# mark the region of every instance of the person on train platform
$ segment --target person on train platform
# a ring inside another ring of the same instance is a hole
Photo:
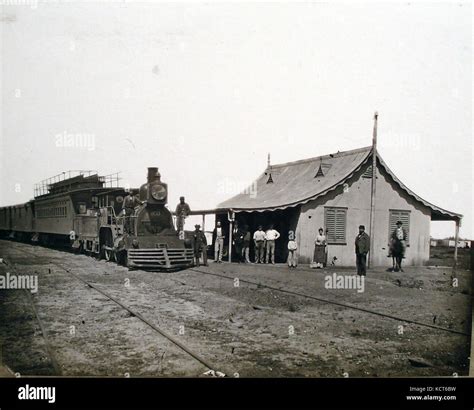
[[[326,266],[327,260],[327,242],[326,237],[324,234],[324,230],[321,226],[318,231],[318,235],[316,237],[315,241],[315,245],[312,264],[311,262],[310,267],[312,268],[322,268]]]
[[[263,229],[262,225],[258,225],[258,230],[254,232],[253,238],[255,249],[255,263],[264,263],[265,241],[265,233]]]
[[[290,239],[289,239],[287,247],[288,249],[288,258],[287,260],[289,268],[296,268],[298,263],[297,250],[298,246],[296,241],[294,238]]]
[[[193,233],[193,245],[195,261],[195,266],[200,267],[200,257],[202,253],[203,259],[203,265],[208,267],[207,258],[207,240],[205,234],[200,229],[200,225],[196,223],[195,227],[195,231]]]
[[[275,241],[280,237],[280,233],[272,227],[274,225],[270,225],[269,229],[267,230],[265,234],[266,244],[266,263],[268,264],[271,259],[271,264],[275,264]]]
[[[369,235],[365,231],[365,226],[360,224],[359,229],[359,233],[356,238],[355,241],[356,264],[357,268],[357,274],[360,276],[366,276],[366,271],[367,255],[370,250],[370,239]]]
[[[251,234],[249,230],[249,226],[244,224],[243,231],[244,234],[243,239],[242,258],[243,262],[247,263],[251,263],[249,257],[250,253],[249,252],[250,248]]]
[[[236,231],[234,228],[234,242],[236,258],[238,263],[240,263],[244,261],[243,257],[243,253],[244,241],[245,233],[244,229],[239,227],[237,223],[236,224]]]
[[[220,221],[217,221],[216,226],[213,231],[214,256],[215,254],[214,261],[216,263],[222,263],[223,252],[224,250],[224,245],[225,233]]]

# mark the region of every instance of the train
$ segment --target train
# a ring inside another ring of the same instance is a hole
[[[149,167],[146,181],[138,190],[137,199],[138,204],[129,215],[125,215],[122,211],[124,201],[127,195],[137,191],[118,186],[118,176],[100,176],[94,171],[68,171],[36,184],[34,199],[22,204],[0,207],[0,236],[42,245],[59,245],[109,261],[114,261],[131,269],[160,270],[183,269],[194,265],[194,253],[192,247],[192,241],[187,238],[184,231],[178,233],[175,228],[172,215],[166,205],[168,198],[168,185],[162,181],[157,167]]]

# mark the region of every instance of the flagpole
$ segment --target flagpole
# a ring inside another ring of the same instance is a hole
[[[368,261],[368,266],[369,268],[373,266],[374,255],[375,235],[375,209],[376,187],[376,179],[377,175],[376,173],[377,139],[377,130],[378,114],[376,111],[374,114],[374,123],[372,145],[372,170],[371,193],[370,220],[369,232],[370,238],[370,249]]]

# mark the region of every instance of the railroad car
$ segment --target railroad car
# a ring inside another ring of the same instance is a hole
[[[190,241],[176,231],[171,213],[166,207],[168,194],[167,184],[161,181],[161,176],[157,168],[148,168],[147,182],[140,187],[139,192],[140,205],[136,207],[130,215],[122,215],[122,205],[125,197],[129,192],[118,185],[118,176],[100,176],[92,171],[69,171],[36,184],[34,200],[19,205],[0,207],[0,234],[15,239],[29,241],[47,245],[52,244],[61,244],[72,249],[112,261],[116,261],[128,267],[155,270],[184,268],[194,265],[193,252]]]

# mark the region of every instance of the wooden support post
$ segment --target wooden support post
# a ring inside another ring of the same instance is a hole
[[[377,145],[377,128],[378,114],[376,111],[374,114],[374,126],[373,130],[372,151],[372,173],[371,190],[370,213],[370,224],[369,228],[370,242],[370,248],[368,262],[368,266],[369,268],[373,267],[375,243],[375,209],[376,187],[376,173],[377,165],[376,167]]]
[[[456,219],[455,224],[456,222],[455,231],[455,239],[454,258],[454,270],[457,266],[458,254],[458,247],[459,233],[460,223],[460,219]]]
[[[202,231],[205,232],[205,214],[203,214],[202,217]]]
[[[233,225],[233,221],[229,221],[229,238],[228,257],[228,261],[231,262],[232,252],[232,241]]]

